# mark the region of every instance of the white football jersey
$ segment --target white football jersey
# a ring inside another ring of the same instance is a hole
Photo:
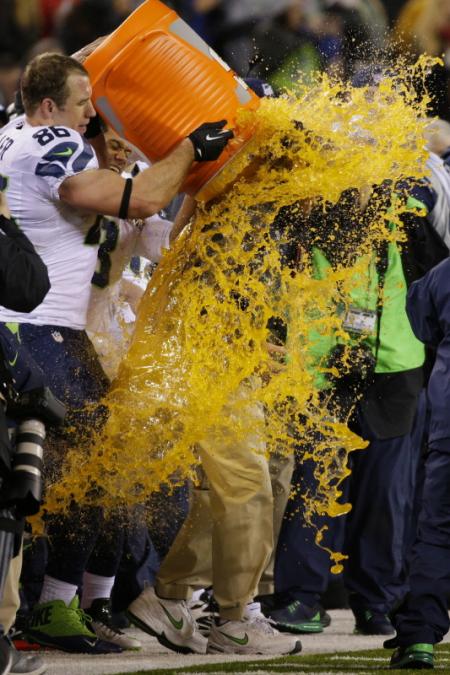
[[[92,289],[88,312],[87,325],[88,334],[100,358],[103,368],[111,379],[115,376],[119,364],[129,344],[135,319],[134,311],[123,294],[123,283],[127,282],[127,290],[132,284],[135,288],[133,295],[136,299],[143,294],[148,279],[127,272],[126,267],[132,257],[137,256],[156,262],[160,260],[164,249],[168,249],[170,244],[169,236],[173,225],[171,221],[161,218],[158,214],[146,219],[142,229],[133,222],[109,217],[99,217],[97,224],[97,241],[100,245],[96,269],[92,279]]]
[[[15,119],[0,130],[0,173],[8,178],[7,199],[11,212],[21,229],[29,238],[47,266],[51,284],[51,288],[44,300],[34,311],[28,314],[12,312],[0,306],[0,321],[62,326],[84,330],[91,288],[91,281],[97,261],[98,244],[91,243],[90,231],[95,222],[96,215],[73,208],[60,200],[58,190],[64,179],[87,169],[98,169],[97,158],[90,144],[76,131],[60,126],[30,126],[23,117]]]

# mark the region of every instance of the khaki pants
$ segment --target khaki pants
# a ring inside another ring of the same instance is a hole
[[[242,618],[246,604],[254,597],[262,573],[269,561],[273,547],[273,502],[268,461],[265,455],[261,438],[264,422],[263,410],[256,405],[245,403],[245,386],[241,386],[231,407],[225,407],[223,415],[226,425],[209,430],[199,449],[203,469],[209,484],[209,489],[195,489],[195,496],[190,513],[162,564],[158,574],[156,588],[160,596],[173,599],[188,599],[195,588],[213,585],[215,597],[220,607],[221,617],[234,621]],[[249,430],[243,439],[243,427]],[[239,434],[235,433],[236,428],[241,430]]]
[[[263,573],[258,588],[258,595],[272,594],[274,591],[274,570],[277,546],[283,519],[290,493],[292,476],[294,468],[294,454],[286,456],[273,453],[270,457],[269,464],[273,497],[273,523],[274,545],[270,559]]]
[[[0,623],[3,627],[5,633],[7,633],[15,622],[16,614],[20,606],[19,584],[22,565],[22,546],[18,555],[11,560],[5,583],[3,598],[0,604]]]

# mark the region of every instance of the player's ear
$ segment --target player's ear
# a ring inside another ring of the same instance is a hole
[[[56,106],[53,100],[52,99],[47,97],[43,99],[40,105],[42,115],[46,118],[51,118],[56,108]]]

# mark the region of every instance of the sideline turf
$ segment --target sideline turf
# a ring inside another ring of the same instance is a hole
[[[222,663],[208,664],[200,664],[183,668],[146,670],[137,671],[132,674],[128,673],[119,673],[115,675],[172,675],[214,673],[252,673],[260,675],[267,673],[273,673],[289,675],[293,673],[301,674],[306,673],[349,673],[363,675],[371,675],[375,672],[382,675],[392,675],[396,673],[417,674],[418,670],[389,670],[387,666],[393,650],[378,649],[352,652],[344,652],[310,655],[299,655],[268,660],[248,661],[230,661]],[[450,644],[445,644],[437,647],[435,659],[435,671],[450,673]]]

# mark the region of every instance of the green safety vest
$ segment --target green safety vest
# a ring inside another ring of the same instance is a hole
[[[375,372],[379,374],[401,372],[421,367],[425,359],[425,347],[415,336],[411,328],[405,309],[406,304],[407,286],[400,251],[395,243],[389,243],[387,249],[387,267],[384,277],[383,288],[379,289],[379,275],[376,263],[376,253],[370,254],[359,260],[360,264],[367,257],[367,264],[363,266],[364,272],[355,271],[354,286],[349,295],[348,304],[361,309],[367,309],[376,312],[380,291],[383,295],[383,303],[380,320],[378,354],[376,333],[363,338],[365,343],[372,349],[373,354],[377,356]],[[311,331],[309,336],[310,368],[313,363],[316,367],[325,366],[327,357],[338,341],[334,335],[323,335],[316,331]],[[312,253],[313,276],[317,279],[325,279],[331,266],[319,248],[313,248]],[[412,210],[424,210],[426,205],[410,197],[406,205]],[[316,383],[320,389],[330,385],[324,374],[317,372]],[[391,229],[396,226],[391,223]]]

